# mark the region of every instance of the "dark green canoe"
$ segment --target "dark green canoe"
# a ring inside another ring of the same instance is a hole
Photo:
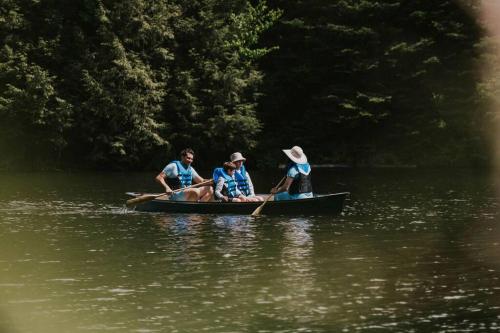
[[[312,198],[298,200],[268,201],[262,211],[261,215],[333,215],[341,213],[344,206],[345,199],[349,195],[349,191],[340,193],[326,194],[320,194],[316,195]],[[138,211],[156,212],[183,213],[218,214],[226,214],[249,215],[263,202],[247,202],[243,203],[229,202],[201,202],[173,201],[157,199],[150,201],[139,204],[134,208]],[[146,194],[144,193],[129,192],[126,194],[132,197],[136,197]]]

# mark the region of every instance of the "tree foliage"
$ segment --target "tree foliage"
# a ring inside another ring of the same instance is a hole
[[[63,134],[70,125],[72,109],[71,105],[59,94],[55,76],[46,68],[41,60],[53,53],[56,43],[39,39],[32,33],[37,26],[23,10],[22,4],[31,9],[36,6],[31,2],[21,3],[14,1],[2,1],[2,19],[0,19],[0,37],[4,42],[0,50],[0,147],[3,158],[0,167],[7,167],[11,158],[18,161],[28,168],[34,168],[43,166],[60,157],[62,151],[66,145]]]
[[[260,161],[276,161],[281,148],[300,144],[315,162],[336,162],[358,164],[389,163],[444,164],[484,162],[485,101],[490,97],[485,82],[478,84],[477,72],[486,41],[473,17],[474,1],[379,0],[303,1],[265,0],[133,0],[122,2],[107,0],[0,0],[0,168],[24,168],[85,167],[109,169],[132,169],[157,167],[186,146],[194,147],[205,167],[221,162],[231,151],[242,150],[259,157]]]
[[[218,0],[202,1],[162,1],[134,0],[123,2],[100,0],[63,0],[17,1],[3,0],[0,14],[1,36],[4,46],[0,54],[0,117],[2,121],[2,151],[5,167],[30,163],[31,167],[57,165],[64,161],[70,165],[100,168],[135,168],[154,163],[153,155],[163,158],[186,145],[202,148],[212,144],[212,152],[226,155],[226,148],[236,146],[247,148],[254,146],[260,124],[255,113],[261,75],[254,62],[267,52],[266,48],[255,48],[258,36],[278,18],[279,11],[269,10],[263,1],[253,5],[247,0],[228,2]],[[33,156],[33,143],[36,147],[37,156]]]
[[[284,10],[283,18],[263,39],[271,44],[279,43],[279,51],[271,54],[262,61],[262,68],[268,74],[264,90],[268,96],[262,100],[259,113],[265,125],[264,133],[279,147],[301,144],[318,160],[359,164],[387,163],[438,164],[468,163],[485,159],[472,152],[485,149],[478,123],[480,115],[475,111],[475,102],[480,98],[475,92],[478,50],[476,45],[482,34],[471,13],[475,8],[462,6],[456,1],[398,1],[394,0],[372,1],[345,0],[341,1],[285,1],[275,0],[270,3]]]

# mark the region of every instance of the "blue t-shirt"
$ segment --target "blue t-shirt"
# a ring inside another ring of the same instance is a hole
[[[168,178],[177,178],[178,176],[178,171],[177,164],[172,162],[173,163],[169,163],[163,170],[163,174],[164,172]],[[198,175],[198,174],[193,167],[191,167],[193,179],[200,175]]]

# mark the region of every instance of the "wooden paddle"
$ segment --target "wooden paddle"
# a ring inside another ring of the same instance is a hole
[[[133,198],[126,201],[126,205],[130,207],[130,206],[134,206],[141,203],[153,200],[159,197],[167,195],[166,191],[165,193],[157,194],[148,194]],[[200,186],[207,185],[212,182],[213,182],[213,179],[211,179],[200,183],[191,185],[186,187],[174,190],[172,193],[178,193],[190,188],[195,188]]]
[[[251,216],[258,216],[261,212],[263,208],[269,200],[274,194],[272,192],[264,201],[263,203],[252,212]],[[285,175],[280,181],[276,187],[282,186],[281,185],[285,180],[287,176]]]

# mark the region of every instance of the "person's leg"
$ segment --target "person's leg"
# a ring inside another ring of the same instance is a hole
[[[175,192],[177,193],[173,193],[169,198],[169,200],[174,201],[185,201],[186,199],[186,197],[184,193],[182,192]]]
[[[259,202],[265,200],[263,199],[259,196],[253,196],[251,197],[247,197],[247,201],[252,202]]]
[[[210,201],[212,201],[213,197],[213,190],[212,186],[205,186],[198,189],[199,193],[198,195],[199,201],[205,202]]]
[[[211,186],[206,186],[204,187],[196,188],[192,188],[185,191],[188,198],[185,200],[192,201],[200,201],[204,202],[212,200],[212,197],[213,191]]]
[[[191,188],[183,191],[184,195],[185,201],[198,201],[198,189],[192,188]]]
[[[289,193],[287,192],[281,192],[274,195],[274,200],[277,201],[286,200],[290,200],[292,199]]]

